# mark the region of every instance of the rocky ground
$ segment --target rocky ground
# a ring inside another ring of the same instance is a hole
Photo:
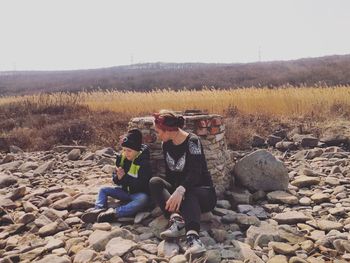
[[[157,208],[151,208],[147,211],[140,213],[134,218],[123,218],[114,223],[84,224],[80,219],[82,212],[94,205],[95,196],[102,185],[111,185],[111,172],[114,163],[113,152],[108,148],[93,153],[82,147],[58,147],[51,151],[28,153],[12,146],[11,153],[0,155],[0,262],[115,262],[187,262],[183,255],[183,241],[178,244],[164,242],[159,239],[159,234],[168,224]],[[286,151],[280,151],[271,148],[254,153],[268,166],[278,160],[271,160],[271,153],[284,163],[287,182],[283,176],[277,184],[288,186],[286,190],[267,191],[238,188],[233,188],[221,196],[213,213],[203,214],[202,223],[201,239],[208,249],[207,254],[199,260],[209,262],[287,262],[294,263],[311,262],[350,262],[350,153],[337,146],[301,150],[291,148],[289,144]],[[236,159],[241,161],[250,152],[234,152]],[[110,205],[117,205],[110,199]]]

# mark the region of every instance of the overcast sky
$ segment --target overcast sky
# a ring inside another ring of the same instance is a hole
[[[101,0],[92,1],[86,0],[0,0],[0,71],[9,70],[41,70],[97,68],[136,63],[155,62],[203,62],[226,63],[284,60],[338,54],[350,54],[350,0],[218,0],[214,1],[194,0],[113,0],[109,1]]]

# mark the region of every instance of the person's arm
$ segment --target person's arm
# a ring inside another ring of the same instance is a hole
[[[120,185],[122,184],[121,180],[118,178],[116,169],[115,169],[112,174],[112,179],[115,184]],[[120,167],[121,159],[121,154],[118,154],[116,157],[116,168]]]
[[[143,192],[147,190],[148,188],[149,181],[152,175],[152,171],[150,161],[146,159],[140,161],[139,166],[140,164],[140,168],[138,171],[138,177],[136,178],[130,175],[126,174],[124,176],[119,182],[124,185],[130,186],[138,192]]]
[[[180,184],[185,190],[192,188],[192,187],[200,184],[201,175],[203,171],[204,157],[203,148],[199,138],[195,137],[193,137],[189,139],[188,146],[188,153],[186,163],[186,167],[184,179]]]

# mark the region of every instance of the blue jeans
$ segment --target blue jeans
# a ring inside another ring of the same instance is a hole
[[[116,213],[118,217],[124,217],[133,216],[148,205],[150,200],[149,196],[145,193],[140,193],[130,194],[126,192],[122,189],[118,187],[102,187],[99,191],[95,204],[95,208],[107,208],[107,204],[108,196],[119,200],[123,202],[129,202],[126,204],[116,208]]]

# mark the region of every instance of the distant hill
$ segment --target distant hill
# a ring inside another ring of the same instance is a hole
[[[310,58],[288,61],[263,62],[240,64],[172,63],[153,63],[85,70],[61,71],[14,71],[0,72],[0,95],[19,95],[43,92],[70,91],[74,92],[84,90],[108,89],[142,91],[167,88],[178,89],[186,88],[191,89],[200,89],[204,86],[218,88],[255,87],[262,86],[277,87],[288,83],[295,86],[306,85],[327,85],[350,84],[350,55],[341,55],[316,58]]]

